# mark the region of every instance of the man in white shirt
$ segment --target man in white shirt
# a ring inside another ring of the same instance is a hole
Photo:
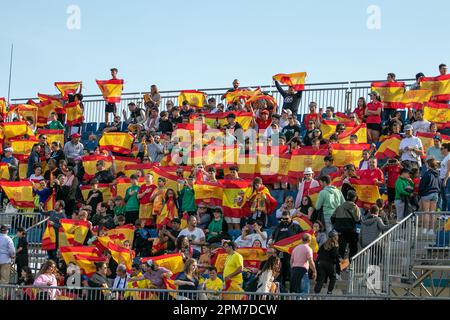
[[[129,279],[129,275],[128,275],[126,270],[126,266],[122,264],[121,264],[117,266],[116,272],[117,276],[114,280],[113,285],[113,289],[125,289],[127,288],[127,284]]]
[[[414,134],[418,133],[416,132],[428,133],[430,130],[430,122],[424,119],[423,116],[423,110],[416,110],[415,116],[415,120],[412,124]]]
[[[0,284],[9,284],[10,278],[11,264],[15,257],[15,248],[12,239],[8,235],[8,228],[5,224],[0,227]]]
[[[401,157],[401,161],[408,161],[416,164],[420,169],[421,165],[421,157],[424,153],[423,146],[421,140],[413,135],[413,127],[410,125],[406,125],[404,129],[405,131],[405,138],[402,139],[399,149],[399,153]]]
[[[189,220],[188,227],[184,229],[179,233],[178,238],[182,236],[187,236],[193,248],[193,249],[197,250],[201,253],[201,247],[205,242],[205,235],[202,229],[198,228],[197,225],[197,218],[194,216],[190,216]]]

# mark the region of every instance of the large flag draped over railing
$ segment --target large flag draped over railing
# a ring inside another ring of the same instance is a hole
[[[450,101],[450,74],[446,74],[448,75],[443,75],[435,77],[422,77],[420,80],[420,85],[421,89],[430,90],[432,91],[432,96],[431,100],[437,102],[445,102]]]
[[[307,74],[306,72],[298,72],[300,73],[284,74],[280,74],[282,73],[273,76],[273,80],[279,81],[280,82],[288,86],[293,87],[293,89],[297,91],[301,91],[304,90],[305,82],[305,81]]]
[[[123,88],[124,80],[120,79],[112,79],[110,80],[96,80],[96,82],[106,102],[111,103],[120,103]]]

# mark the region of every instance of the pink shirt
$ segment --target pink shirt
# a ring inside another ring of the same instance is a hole
[[[313,255],[313,252],[309,245],[305,244],[302,244],[295,247],[292,252],[291,257],[290,264],[291,262],[291,268],[294,267],[302,267],[308,270],[309,268],[309,264],[308,259],[312,259]]]

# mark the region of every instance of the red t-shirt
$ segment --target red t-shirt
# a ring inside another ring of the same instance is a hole
[[[305,115],[304,122],[306,126],[307,128],[308,126],[308,122],[311,120],[318,120],[319,116],[319,114],[317,113],[311,113],[313,114],[309,114]]]
[[[361,170],[360,173],[360,178],[363,179],[375,180],[376,179],[381,182],[384,182],[384,175],[382,171],[378,168],[372,170],[371,169]]]
[[[303,201],[303,197],[306,195],[309,195],[309,191],[310,187],[312,181],[305,181],[304,184],[303,192],[301,200],[302,199]]]
[[[153,192],[157,187],[157,186],[153,184],[149,186],[148,186],[145,184],[143,184],[140,188],[138,194],[142,194],[144,192],[148,189],[152,190],[146,194],[140,199],[139,203],[142,204],[149,204],[150,202],[150,198]]]
[[[354,111],[354,112],[358,117],[359,120],[362,121],[364,115],[364,111],[366,110],[360,108],[356,108]]]
[[[272,122],[272,120],[270,118],[265,121],[264,122],[261,118],[257,118],[256,121],[256,122],[258,126],[258,130],[264,130],[269,127]]]
[[[369,115],[371,116],[367,116],[366,123],[371,124],[381,124],[381,115],[375,116],[377,115]],[[367,110],[372,111],[377,111],[378,109],[382,110],[382,103],[380,102],[373,103],[371,102],[367,104]]]
[[[395,183],[399,177],[400,176],[400,172],[401,170],[400,165],[389,165],[385,167],[384,171],[388,174],[387,183],[387,187],[390,188],[395,188]]]

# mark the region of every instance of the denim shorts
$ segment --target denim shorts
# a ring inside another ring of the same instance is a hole
[[[433,193],[431,194],[430,194],[426,196],[422,196],[421,199],[422,200],[428,201],[437,202],[439,198],[439,194],[437,193]]]

